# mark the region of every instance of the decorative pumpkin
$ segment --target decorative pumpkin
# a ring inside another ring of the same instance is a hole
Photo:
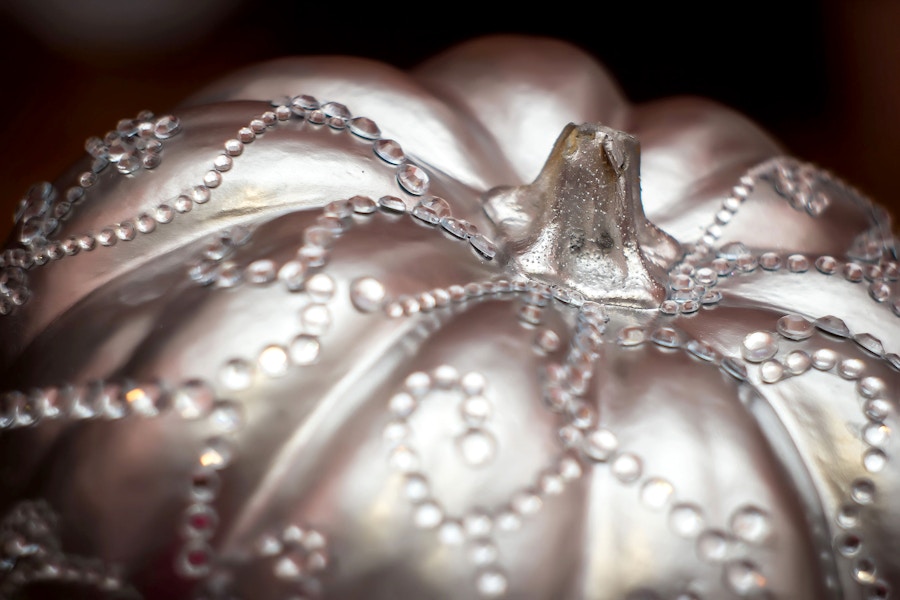
[[[679,98],[631,107],[595,60],[562,41],[494,35],[461,45],[407,73],[363,58],[290,58],[255,66],[201,92],[166,117],[143,113],[86,142],[88,156],[55,183],[37,184],[24,198],[0,266],[2,425],[0,591],[5,597],[286,598],[476,598],[707,599],[754,597],[793,599],[888,598],[900,585],[900,479],[896,441],[900,326],[895,242],[887,213],[829,174],[789,157],[750,121],[712,102]]]

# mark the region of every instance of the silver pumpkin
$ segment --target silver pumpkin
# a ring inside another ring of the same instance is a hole
[[[748,120],[721,106],[691,98],[631,106],[595,59],[560,41],[503,36],[472,40],[406,72],[362,58],[291,58],[258,65],[208,88],[165,117],[143,113],[86,144],[89,155],[54,184],[36,185],[24,199],[0,267],[0,371],[3,375],[0,591],[4,597],[284,598],[771,599],[885,599],[900,591],[900,457],[895,436],[900,385],[900,300],[895,242],[886,212],[828,173],[792,158]]]

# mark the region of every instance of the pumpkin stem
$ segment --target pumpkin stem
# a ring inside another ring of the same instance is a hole
[[[579,291],[586,299],[639,308],[656,308],[666,297],[669,267],[683,255],[679,243],[647,220],[640,198],[640,160],[639,143],[633,136],[598,124],[569,125],[562,132],[539,176],[529,185],[492,189],[485,198],[485,211],[501,232],[505,253],[519,271],[533,278]]]

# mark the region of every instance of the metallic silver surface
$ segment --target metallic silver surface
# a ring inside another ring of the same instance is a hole
[[[895,242],[885,213],[832,176],[792,159],[743,116],[696,99],[673,99],[633,108],[594,59],[559,41],[501,36],[465,43],[407,73],[360,58],[293,58],[260,65],[202,91],[175,111],[181,132],[163,139],[159,165],[124,176],[109,166],[48,238],[48,245],[90,232],[94,247],[29,267],[24,285],[10,252],[3,255],[1,292],[10,298],[26,284],[30,299],[0,318],[0,371],[3,381],[0,486],[0,593],[11,597],[41,579],[124,597],[173,598],[586,598],[607,600],[765,597],[809,600],[890,597],[900,589],[900,473],[896,441],[900,326]],[[580,225],[595,240],[606,230],[613,244],[579,262],[565,254],[567,236]],[[383,144],[329,101],[377,122]],[[610,255],[634,279],[598,276]],[[56,182],[63,190],[91,165],[85,159]],[[48,246],[27,248],[41,261]],[[548,251],[536,242],[549,229]]]
[[[639,144],[632,136],[598,125],[568,125],[558,139],[545,167],[534,182],[526,186],[490,190],[484,200],[486,213],[497,226],[514,261],[525,275],[578,291],[590,300],[640,308],[657,308],[667,295],[667,270],[684,255],[676,241],[647,221],[640,199]]]

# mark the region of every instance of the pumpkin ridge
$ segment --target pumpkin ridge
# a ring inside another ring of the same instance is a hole
[[[18,335],[0,350],[8,390],[0,390],[0,442],[8,459],[0,467],[0,596],[37,592],[40,578],[97,592],[204,597],[479,597],[615,599],[758,597],[804,600],[889,596],[898,585],[897,450],[900,290],[896,243],[885,211],[829,173],[790,157],[756,125],[726,108],[683,98],[632,106],[594,58],[563,42],[499,35],[468,43],[409,72],[335,57],[269,63],[213,85],[206,94],[267,96],[297,86],[331,102],[303,94],[265,102],[188,100],[178,116],[141,114],[87,145],[90,158],[73,172],[81,192],[37,185],[22,204],[10,248],[0,255],[0,314],[0,338]],[[60,198],[78,199],[92,188],[72,214]],[[637,139],[643,146],[643,174],[637,174]],[[354,115],[343,100],[380,121]]]

